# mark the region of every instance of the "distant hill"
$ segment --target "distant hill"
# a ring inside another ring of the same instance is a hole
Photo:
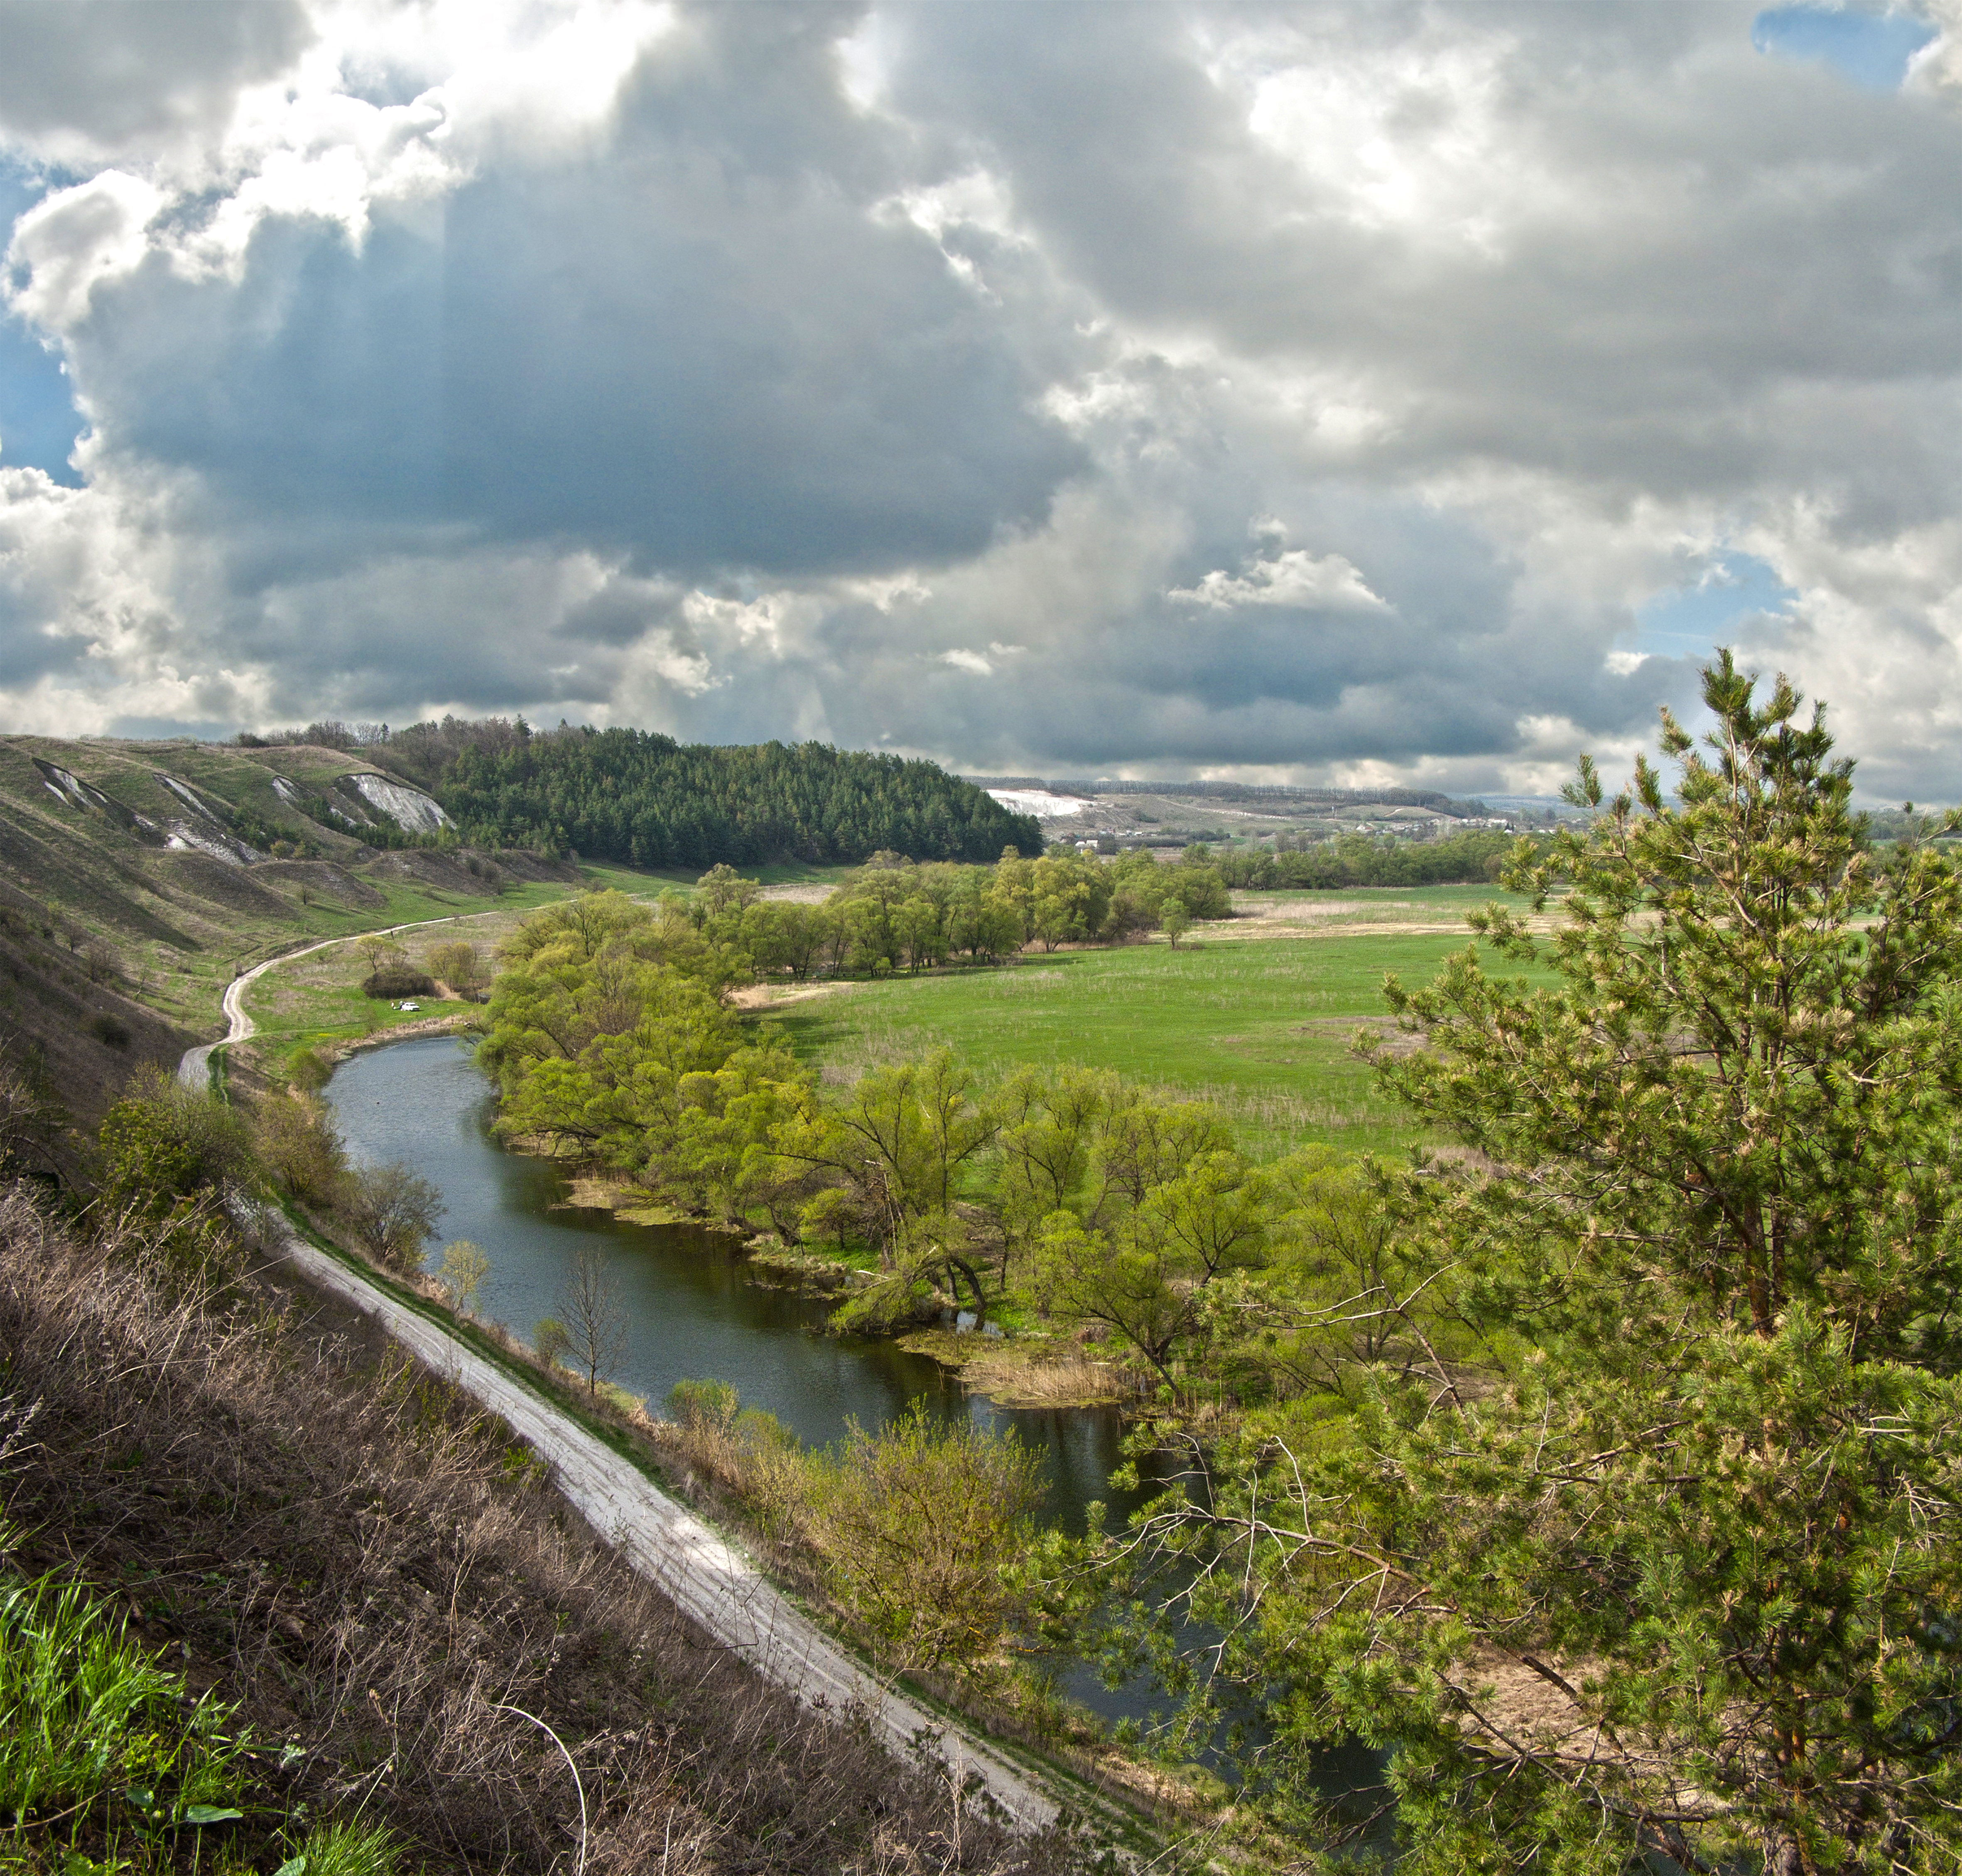
[[[690,746],[631,730],[532,732],[520,724],[449,721],[399,732],[322,724],[290,740],[244,737],[237,744],[0,737],[0,1055],[31,1063],[78,1122],[96,1118],[138,1063],[166,1064],[214,1031],[222,992],[235,968],[290,944],[430,912],[390,909],[407,893],[446,905],[494,899],[506,881],[574,877],[567,853],[651,868],[755,864],[775,859],[853,862],[885,848],[916,858],[993,861],[1008,845],[1034,855],[1043,845],[1039,824],[928,762],[807,746]]]
[[[533,846],[648,868],[753,865],[775,861],[858,862],[884,849],[919,860],[995,861],[1007,845],[1034,856],[1044,844],[1037,819],[1009,811],[980,789],[928,762],[816,744],[689,745],[635,730],[566,727],[542,733],[497,719],[473,724],[452,719],[389,734],[378,750],[440,801],[467,839],[487,844]]]

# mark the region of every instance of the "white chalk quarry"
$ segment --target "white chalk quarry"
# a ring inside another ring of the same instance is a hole
[[[157,778],[176,798],[202,819],[215,825],[222,825],[221,819],[190,785],[162,772],[155,772]]]
[[[393,820],[407,833],[432,834],[452,824],[449,816],[432,797],[418,790],[372,772],[365,772],[348,778],[364,801]]]
[[[200,826],[182,820],[170,822],[165,845],[167,850],[199,852],[232,865],[244,866],[265,860],[268,856],[226,833],[211,826]]]
[[[1042,820],[1057,820],[1080,816],[1089,811],[1095,804],[1082,798],[1060,795],[1047,790],[989,788],[984,791],[1002,806],[1017,813],[1033,814]]]

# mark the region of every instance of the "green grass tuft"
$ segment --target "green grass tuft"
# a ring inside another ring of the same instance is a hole
[[[43,1577],[0,1591],[0,1818],[19,1839],[30,1826],[46,1830],[110,1807],[109,1830],[154,1831],[206,1820],[198,1807],[235,1816],[243,1786],[238,1744],[227,1736],[232,1710],[207,1698],[192,1702],[181,1676],[167,1671],[81,1587]]]

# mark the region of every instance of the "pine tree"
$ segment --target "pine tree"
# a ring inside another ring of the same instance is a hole
[[[1402,1377],[1384,1373],[1342,1438],[1276,1412],[1254,1419],[1200,1502],[1174,1494],[1146,1528],[1147,1545],[1197,1571],[1193,1604],[1226,1635],[1219,1660],[1270,1729],[1254,1775],[1302,1799],[1311,1743],[1350,1735],[1386,1748],[1411,1871],[1625,1871],[1638,1852],[1696,1870],[1951,1871],[1962,1857],[1962,1471],[1956,1313],[1962,892],[1948,860],[1927,845],[1874,853],[1851,809],[1852,768],[1782,678],[1763,705],[1727,653],[1705,674],[1708,752],[1665,718],[1676,799],[1644,762],[1630,792],[1608,801],[1589,763],[1571,797],[1596,817],[1539,855],[1522,845],[1507,883],[1532,896],[1530,918],[1491,909],[1474,922],[1500,954],[1553,975],[1551,988],[1492,975],[1475,948],[1424,990],[1391,989],[1402,1026],[1423,1047],[1382,1061],[1386,1082],[1470,1152],[1385,1183],[1401,1242],[1477,1340],[1476,1351]]]

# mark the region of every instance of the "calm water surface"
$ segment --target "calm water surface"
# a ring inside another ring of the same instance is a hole
[[[1078,1531],[1091,1499],[1110,1500],[1107,1477],[1120,1461],[1118,1417],[1109,1410],[1005,1410],[963,1393],[938,1364],[883,1341],[823,1335],[825,1302],[749,1281],[735,1239],[688,1226],[641,1226],[566,1203],[567,1181],[550,1162],[503,1152],[488,1130],[494,1095],[465,1044],[452,1037],[415,1040],[355,1055],[336,1072],[328,1091],[339,1124],[356,1160],[401,1160],[439,1188],[445,1203],[437,1242],[468,1238],[486,1249],[491,1267],[478,1309],[527,1338],[538,1319],[555,1313],[568,1265],[581,1246],[598,1246],[618,1283],[628,1320],[626,1358],[612,1378],[659,1411],[675,1381],[712,1377],[736,1385],[745,1405],[769,1409],[809,1445],[837,1440],[851,1417],[875,1428],[921,1400],[935,1413],[1016,1430],[1046,1457],[1052,1516]]]

